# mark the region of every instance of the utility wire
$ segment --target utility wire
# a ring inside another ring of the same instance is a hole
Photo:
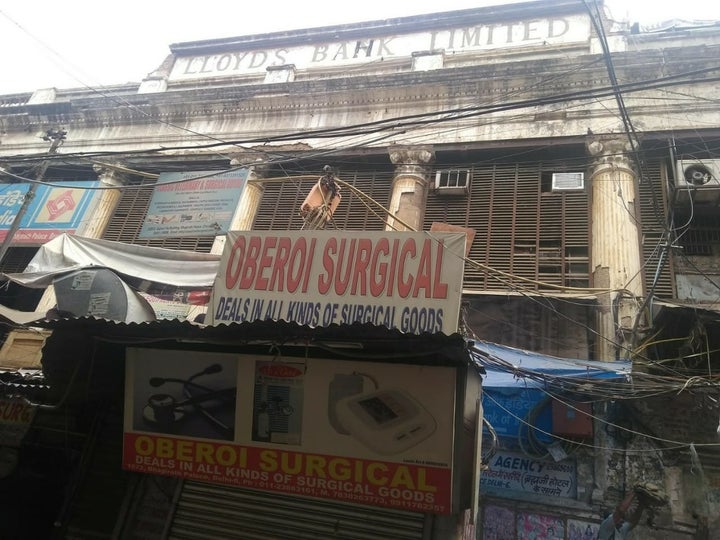
[[[619,104],[619,108],[620,108],[623,116],[623,120],[627,129],[628,123],[627,125],[627,120],[628,120],[626,111],[623,104]],[[451,118],[453,117],[445,119],[441,118],[436,120],[438,122],[449,120],[457,120],[457,118]],[[618,87],[617,81],[613,73],[613,87]],[[207,137],[214,140],[215,140],[219,143],[225,143],[225,141],[220,141],[219,139],[215,139],[211,137]],[[613,92],[617,99],[621,97],[618,92]],[[604,40],[604,34],[601,31],[601,36]],[[197,178],[187,179],[186,181],[190,181]],[[205,135],[194,132],[194,134],[199,135]],[[388,120],[378,121],[379,122],[387,122]],[[231,141],[226,144],[233,144]],[[205,176],[200,176],[198,178],[202,178]],[[142,114],[146,114],[142,111],[141,112]],[[406,118],[413,118],[410,116]],[[129,102],[128,105],[132,105]],[[631,130],[634,132],[634,128]],[[304,132],[303,135],[307,135]],[[595,5],[597,11],[597,4],[596,6]],[[539,281],[535,284],[540,283]],[[586,290],[585,288],[581,290]],[[449,112],[453,112],[452,110]],[[632,127],[631,125],[630,123],[630,127]],[[441,113],[436,113],[439,114]],[[198,147],[193,147],[196,148]]]
[[[420,113],[339,127],[332,127],[216,142],[204,144],[166,146],[129,152],[98,152],[70,153],[64,154],[64,159],[79,157],[135,156],[181,150],[196,150],[214,148],[220,146],[236,145],[257,143],[266,144],[270,142],[315,138],[329,138],[376,133],[385,130],[393,130],[447,122],[505,111],[517,110],[551,104],[559,104],[577,100],[614,96],[616,91],[635,92],[699,82],[707,83],[720,81],[720,76],[711,78],[695,79],[689,77],[720,71],[720,65],[655,79],[625,84],[616,87],[604,87],[502,103],[450,109],[426,113]],[[37,155],[5,156],[6,161],[19,162],[36,159]]]

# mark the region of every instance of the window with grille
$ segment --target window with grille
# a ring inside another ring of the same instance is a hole
[[[680,243],[683,249],[684,254],[690,256],[711,256],[720,252],[720,219],[714,216],[695,216],[689,227],[680,237]]]
[[[551,180],[553,172],[562,172],[556,163],[552,166],[539,163],[507,163],[468,168],[468,196],[461,199],[442,197],[437,190],[429,194],[425,217],[425,228],[435,221],[472,228],[477,232],[469,254],[471,262],[466,265],[464,287],[470,290],[553,290],[551,286],[566,286],[587,287],[590,281],[589,258],[589,202],[584,190],[571,190],[548,194],[545,189],[546,178]]]
[[[392,171],[340,171],[337,175],[339,179],[350,184],[364,196],[347,189],[341,189],[341,202],[325,229],[352,230],[385,230],[386,216],[381,207],[387,208],[393,176]],[[303,226],[303,220],[299,213],[300,206],[317,180],[299,181],[289,179],[287,182],[274,182],[265,184],[263,197],[253,225],[254,230],[300,230]]]
[[[128,182],[122,192],[120,199],[103,235],[103,239],[122,242],[131,244],[207,253],[210,252],[215,236],[193,237],[169,237],[145,239],[140,239],[139,235],[149,207],[156,180],[144,178]]]

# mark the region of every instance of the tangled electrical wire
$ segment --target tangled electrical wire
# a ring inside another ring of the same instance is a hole
[[[476,348],[471,348],[470,352],[474,361],[482,367],[513,374],[516,378],[540,384],[543,389],[552,394],[566,395],[574,401],[591,403],[598,401],[639,399],[669,394],[674,394],[693,389],[703,389],[720,390],[720,376],[706,376],[684,377],[679,374],[663,375],[649,373],[642,371],[631,371],[629,363],[618,363],[618,368],[612,371],[618,375],[611,377],[599,378],[590,376],[590,370],[604,369],[603,367],[593,366],[591,362],[571,359],[553,358],[558,364],[577,369],[586,368],[589,373],[585,376],[568,376],[533,370],[510,362],[498,356]]]
[[[638,414],[633,412],[632,400],[669,396],[697,391],[694,400],[700,399],[703,410],[707,411],[720,409],[720,386],[713,377],[693,377],[689,379],[673,376],[658,376],[641,372],[631,373],[627,364],[620,363],[614,377],[599,378],[591,376],[590,369],[597,370],[603,368],[597,363],[571,359],[551,358],[560,370],[571,365],[573,371],[585,366],[588,370],[587,376],[572,376],[550,373],[523,367],[472,345],[469,350],[474,361],[489,373],[493,371],[509,374],[527,389],[539,390],[541,397],[537,399],[526,413],[517,413],[496,400],[489,390],[485,390],[484,397],[505,415],[517,420],[516,444],[525,455],[534,459],[543,459],[551,455],[556,459],[563,459],[581,448],[600,448],[591,441],[583,440],[582,436],[557,435],[552,428],[544,428],[541,415],[556,403],[598,422],[609,436],[622,443],[625,452],[628,441],[638,436],[666,449],[687,449],[692,442],[666,438],[655,434],[651,428],[640,421]],[[488,428],[486,423],[485,433],[490,436],[492,447],[488,452],[495,452],[500,444],[496,433]],[[607,413],[601,417],[591,412],[594,403],[608,404]],[[718,447],[712,432],[698,447]],[[634,429],[636,422],[641,430]]]

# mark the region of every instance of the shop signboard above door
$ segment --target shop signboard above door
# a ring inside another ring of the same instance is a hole
[[[314,231],[235,231],[228,234],[208,313],[208,324],[221,324],[260,320],[282,320],[315,327],[337,324],[369,323],[415,334],[426,332],[451,334],[457,331],[463,277],[466,234],[456,232],[390,232]]]
[[[127,470],[277,492],[429,513],[448,513],[452,512],[456,368],[450,367],[311,358],[286,358],[200,351],[131,348],[127,351],[123,467]]]

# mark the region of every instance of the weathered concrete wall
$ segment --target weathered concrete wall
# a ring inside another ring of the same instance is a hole
[[[63,125],[69,132],[64,151],[137,151],[150,148],[209,142],[197,132],[223,140],[252,142],[283,133],[295,133],[424,114],[432,121],[438,111],[477,107],[477,115],[440,124],[416,125],[378,143],[372,143],[373,135],[364,139],[369,146],[393,144],[480,144],[492,141],[582,136],[590,130],[598,134],[623,131],[604,66],[597,56],[583,56],[578,58],[527,62],[518,57],[514,63],[474,66],[424,72],[413,72],[215,88],[171,91],[156,94],[124,95],[119,104],[117,99],[58,93],[57,103],[0,108],[3,130],[0,139],[4,155],[42,152],[44,148],[35,135],[49,126]],[[625,91],[624,97],[636,128],[645,131],[694,130],[699,125],[718,125],[720,114],[712,102],[720,87],[718,82],[698,83],[673,86],[658,104],[658,90]],[[621,53],[615,60],[619,80],[638,83],[638,89],[665,77],[706,68],[703,58],[720,53],[720,45],[695,48]],[[303,139],[312,148],[342,146],[344,137],[316,139],[310,134]],[[591,93],[586,97],[541,105],[535,99],[586,91]],[[204,151],[185,148],[179,154],[200,154]],[[604,96],[594,96],[600,86],[605,88]],[[690,103],[685,95],[695,96]]]

